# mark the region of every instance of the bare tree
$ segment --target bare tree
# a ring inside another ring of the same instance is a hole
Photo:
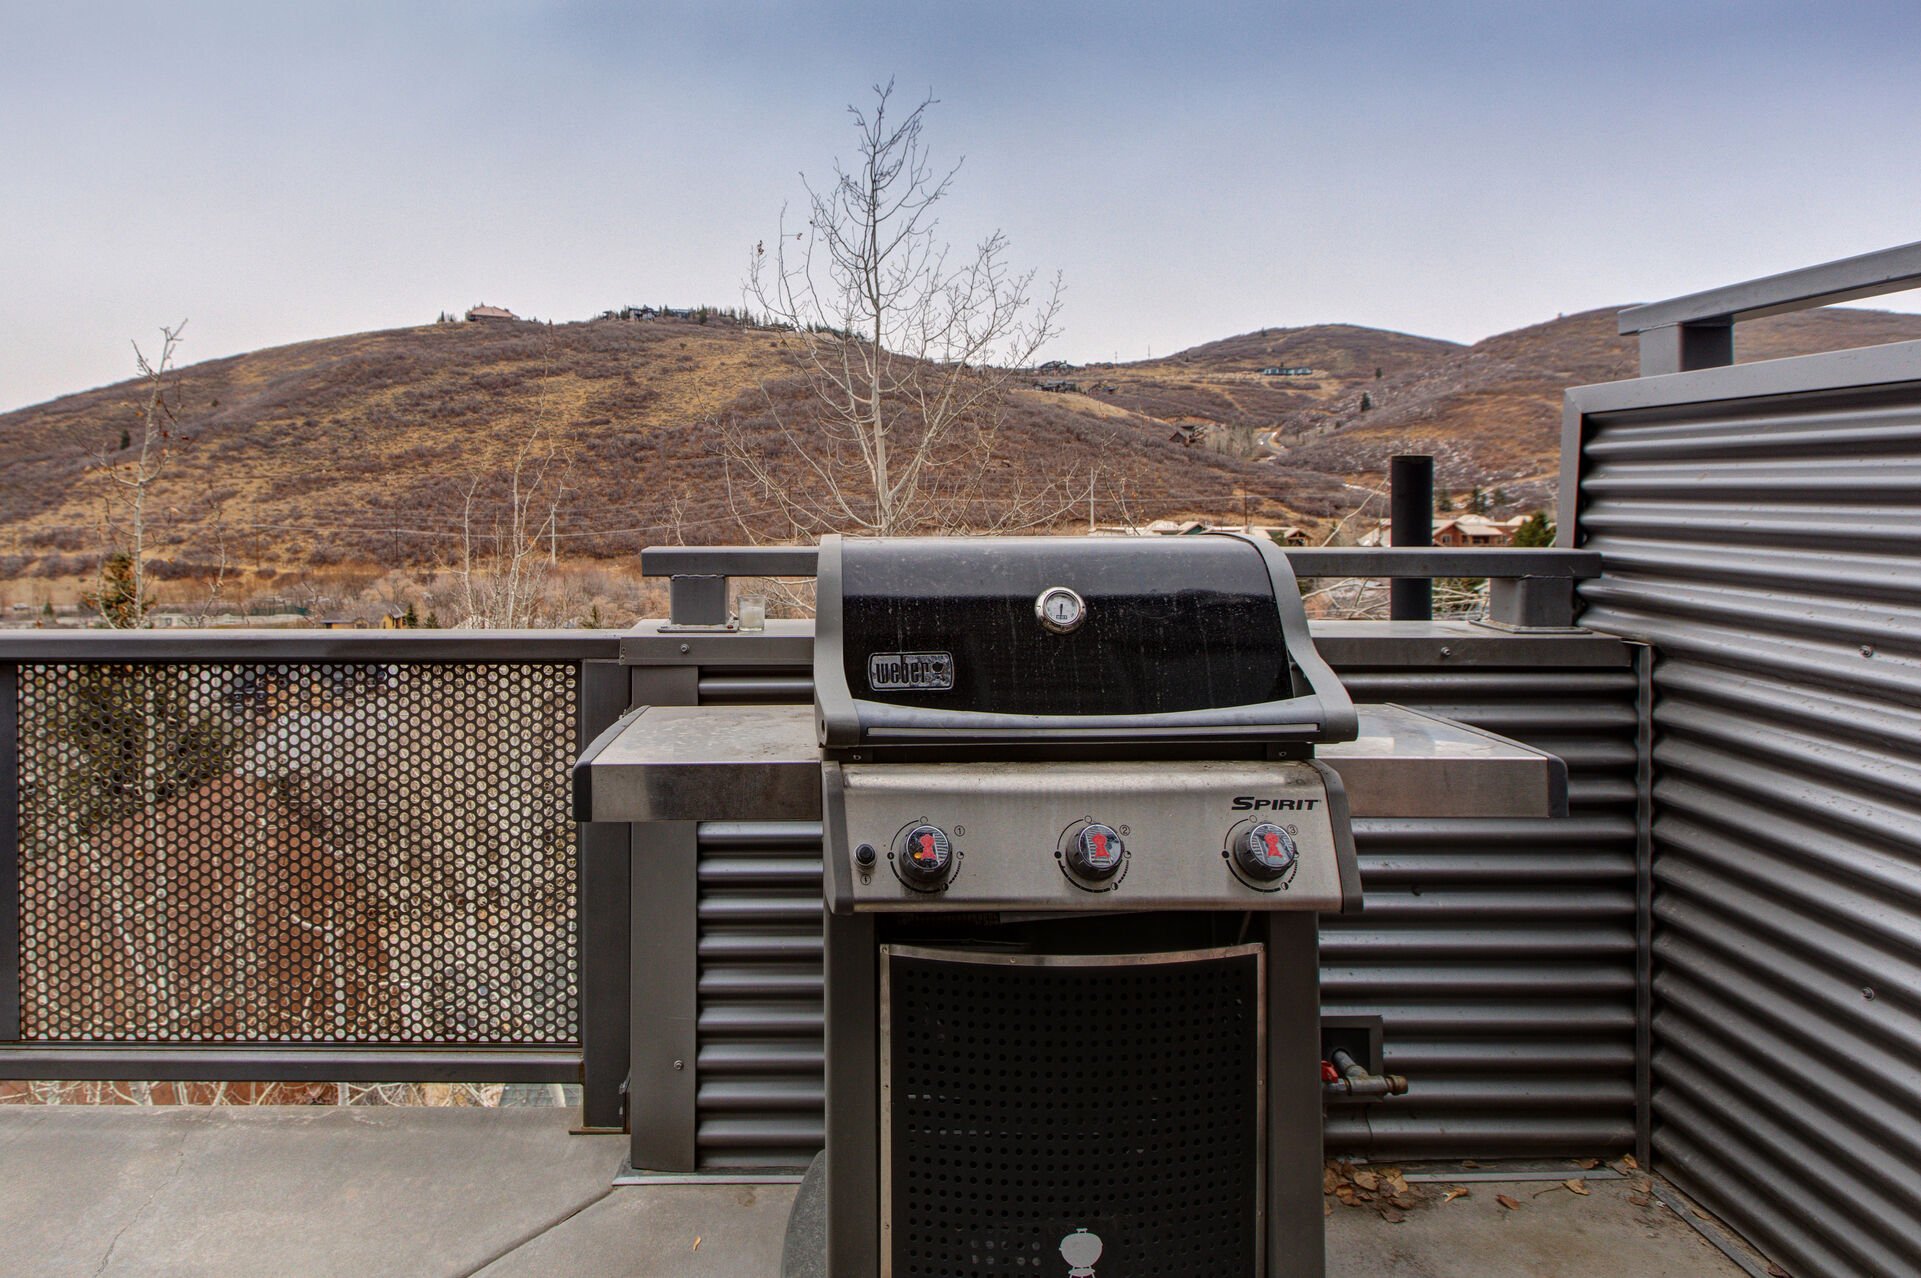
[[[988,235],[964,260],[939,238],[936,207],[948,193],[960,165],[942,170],[931,161],[922,133],[932,97],[900,116],[889,84],[876,87],[872,109],[849,108],[858,134],[858,160],[820,188],[802,178],[808,197],[806,226],[792,231],[784,213],[772,248],[756,245],[746,287],[749,303],[787,331],[784,342],[808,391],[805,408],[785,407],[762,385],[771,430],[731,420],[720,426],[720,446],[735,514],[751,537],[768,514],[786,524],[782,534],[806,539],[830,531],[872,533],[982,531],[1045,525],[1078,504],[1080,484],[998,472],[994,488],[983,485],[995,463],[994,438],[1008,381],[1056,334],[1061,284],[1036,289],[1034,272],[1016,273],[1007,266],[1004,234]]]
[[[133,346],[143,396],[138,437],[124,436],[125,446],[116,450],[104,444],[94,453],[94,470],[106,480],[103,502],[103,521],[109,547],[103,566],[100,590],[83,595],[84,603],[100,614],[103,623],[116,628],[142,628],[151,624],[152,598],[147,589],[147,562],[153,489],[165,469],[176,442],[173,371],[176,350],[187,322],[160,329],[162,339],[156,359],[150,359],[136,341]]]
[[[518,443],[504,477],[505,490],[488,519],[481,509],[490,476],[479,470],[470,473],[464,496],[458,578],[463,616],[458,625],[476,628],[517,628],[541,623],[553,572],[557,565],[558,515],[568,490],[565,481],[571,462],[569,453],[547,428],[547,410],[544,391],[530,430]]]

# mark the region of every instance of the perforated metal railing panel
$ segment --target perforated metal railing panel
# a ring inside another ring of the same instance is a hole
[[[575,862],[567,776],[576,748],[577,666],[569,663],[22,664],[18,670],[21,1038],[25,1041],[176,1044],[252,1042],[461,1045],[562,1045],[577,1039]]]
[[[1231,950],[1041,964],[883,947],[887,995],[882,1029],[884,1158],[892,1272],[898,1278],[970,1278],[1017,1273],[1106,1272],[1188,1278],[1239,1278],[1257,1271],[1260,1115],[1260,949],[1245,945]]]

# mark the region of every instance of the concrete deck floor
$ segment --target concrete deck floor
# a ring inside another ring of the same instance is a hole
[[[113,1108],[0,1106],[0,1274],[38,1275],[484,1275],[489,1278],[566,1274],[658,1278],[750,1278],[777,1273],[792,1185],[609,1186],[624,1151],[623,1138],[569,1135],[570,1111],[342,1108]],[[1469,1197],[1416,1209],[1397,1225],[1364,1208],[1338,1208],[1328,1222],[1330,1278],[1724,1278],[1743,1272],[1664,1207],[1630,1205],[1625,1182],[1592,1181],[1586,1198],[1534,1182],[1473,1184]],[[1499,1192],[1524,1204],[1504,1209]]]

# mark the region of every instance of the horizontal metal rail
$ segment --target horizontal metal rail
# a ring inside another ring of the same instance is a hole
[[[1725,324],[1921,287],[1921,245],[1920,241],[1626,309],[1619,313],[1619,333],[1632,336],[1664,326],[1708,322]]]
[[[0,1079],[214,1081],[570,1083],[581,1082],[582,1052],[572,1048],[367,1048],[151,1044],[74,1045],[61,1042],[0,1045]]]
[[[0,662],[344,662],[559,662],[600,659],[618,660],[618,631],[518,630],[398,630],[340,631],[322,629],[182,630],[59,629],[0,631]]]
[[[1517,629],[1564,629],[1573,623],[1573,581],[1601,575],[1600,556],[1581,550],[1512,547],[1446,548],[1409,546],[1296,548],[1285,551],[1297,578],[1427,579],[1453,577],[1490,579],[1490,622]],[[805,577],[816,575],[816,549],[808,546],[647,547],[642,556],[642,574],[672,577],[672,624],[717,628],[728,622],[727,583],[733,577]]]
[[[1290,548],[1285,552],[1298,577],[1399,578],[1445,577],[1586,579],[1601,575],[1601,558],[1590,551],[1501,547],[1467,548],[1423,547],[1325,547],[1321,548]],[[815,575],[817,550],[810,546],[670,546],[644,549],[641,570],[645,576],[810,577]]]
[[[1921,287],[1921,242],[1916,242],[1622,310],[1618,317],[1619,333],[1640,338],[1641,376],[1651,376],[1734,364],[1733,325],[1738,322]]]

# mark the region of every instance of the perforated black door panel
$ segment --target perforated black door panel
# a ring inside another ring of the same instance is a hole
[[[1260,947],[1242,946],[1183,954],[1042,960],[887,947],[883,1014],[884,1244],[895,1278],[960,1278],[1097,1273],[1100,1278],[1243,1278],[1258,1272],[1262,1081]]]

